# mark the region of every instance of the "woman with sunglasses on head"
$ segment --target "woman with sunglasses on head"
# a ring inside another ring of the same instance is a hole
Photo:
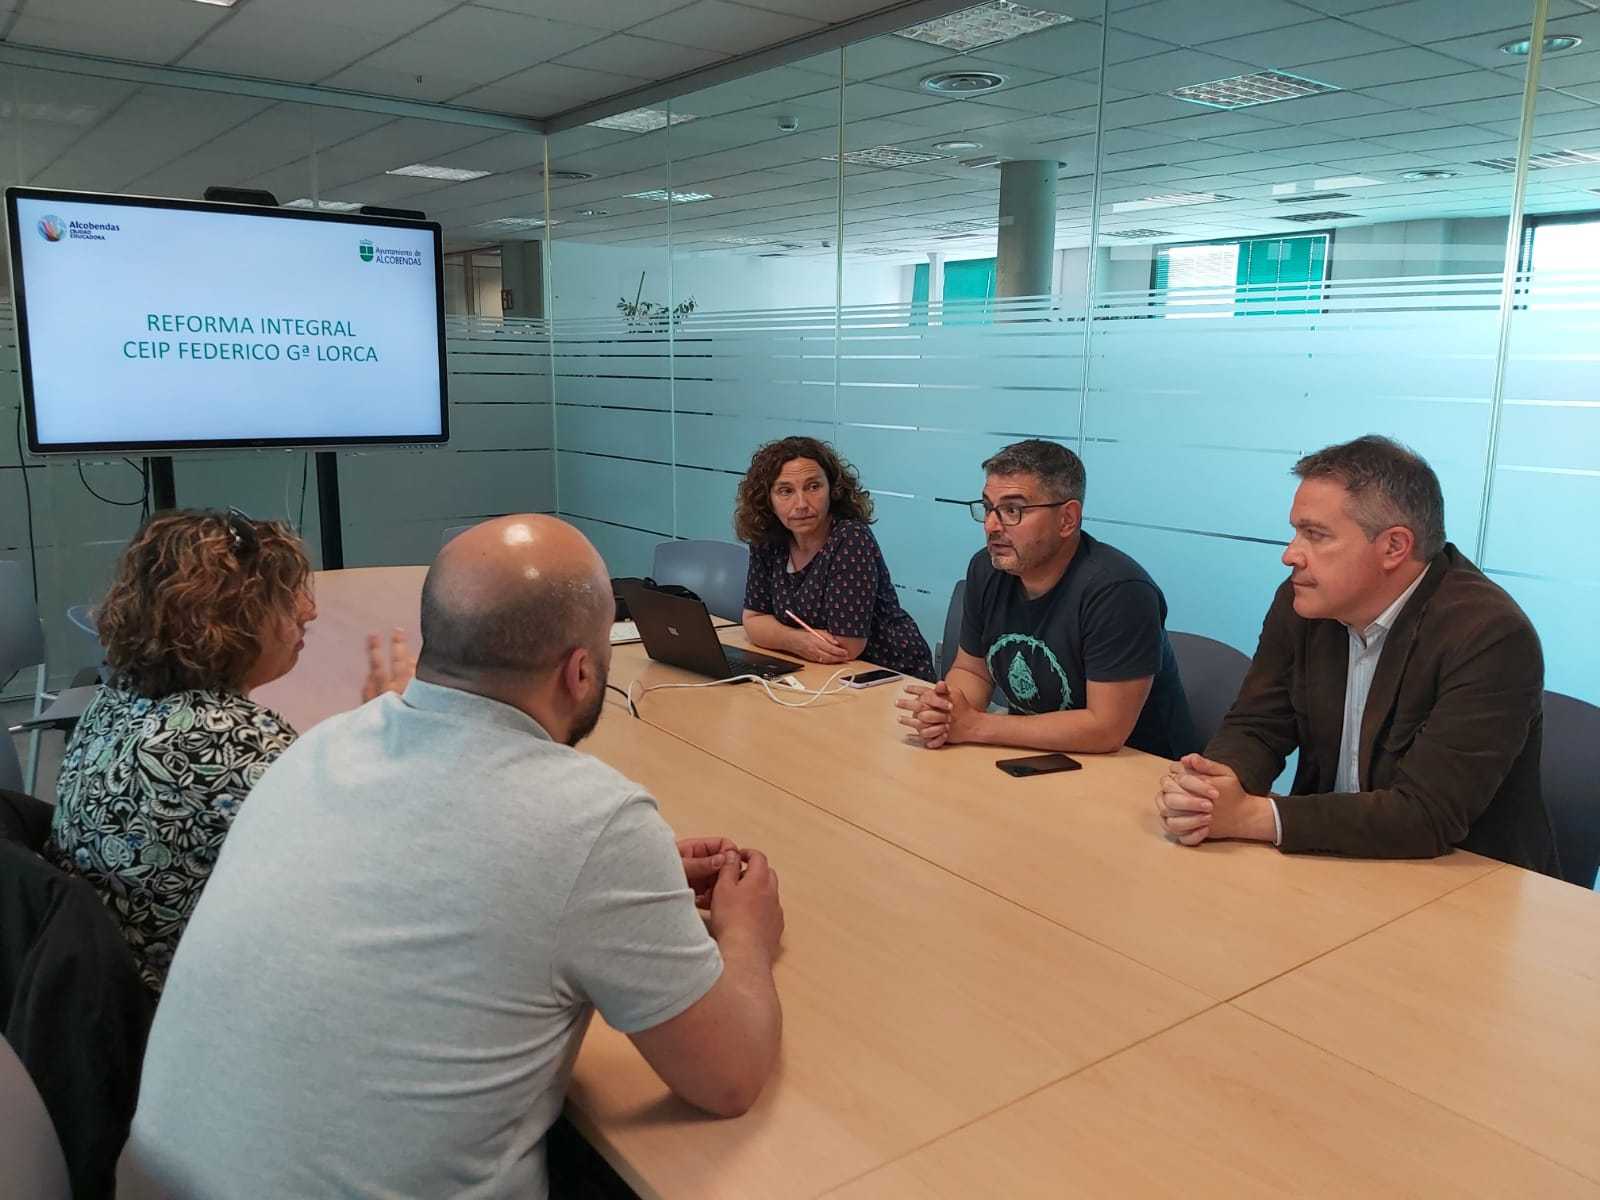
[[[216,861],[223,839],[252,786],[297,735],[281,716],[249,699],[251,691],[286,674],[297,662],[306,626],[316,617],[308,558],[300,540],[285,523],[256,521],[232,510],[163,512],[146,521],[121,554],[113,584],[95,614],[110,673],[71,734],[58,775],[56,808],[44,855],[60,868],[93,884],[124,933],[147,983],[159,993],[179,937]]]
[[[869,526],[873,519],[873,502],[852,468],[827,444],[808,437],[789,437],[758,447],[738,490],[734,522],[736,535],[751,547],[742,625],[753,644],[824,664],[838,664],[858,658],[921,679],[933,678],[932,654],[913,618],[901,607],[883,555]]]

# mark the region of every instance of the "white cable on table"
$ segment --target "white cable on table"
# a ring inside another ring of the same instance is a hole
[[[824,696],[841,694],[849,689],[848,685],[832,686],[845,669],[839,667],[819,689],[794,688],[809,697],[795,703],[782,698],[776,693],[768,680],[757,675],[747,674],[695,683],[667,683],[651,685],[639,692],[638,701],[642,701],[645,695],[655,690],[674,689],[694,689],[712,687],[745,681],[751,681],[760,684],[769,699],[783,707],[802,708],[810,705]],[[633,693],[636,680],[629,684],[625,694],[630,715],[639,717]]]

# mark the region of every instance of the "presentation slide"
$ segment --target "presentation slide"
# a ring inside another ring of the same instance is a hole
[[[229,211],[16,195],[15,259],[20,259],[35,441],[44,450],[83,446],[214,444],[218,442],[301,441],[331,444],[366,439],[422,441],[443,433],[437,236],[431,228]]]

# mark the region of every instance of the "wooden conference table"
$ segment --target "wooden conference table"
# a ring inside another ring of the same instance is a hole
[[[1224,843],[1184,849],[1161,837],[1150,801],[1164,762],[1136,752],[1084,757],[1081,772],[1014,780],[992,766],[1006,752],[970,746],[927,752],[900,737],[892,686],[826,697],[803,709],[781,709],[753,685],[644,692],[637,721],[613,703],[585,748],[647,786],[680,834],[723,834],[768,852],[780,873],[788,928],[776,976],[786,1015],[781,1068],[752,1113],[731,1122],[703,1118],[670,1096],[624,1039],[596,1021],[581,1053],[568,1103],[573,1120],[644,1197],[726,1197],[1481,1196],[1600,1196],[1600,895],[1465,853],[1427,862],[1380,862],[1285,856],[1268,847]],[[318,617],[297,670],[256,695],[303,729],[358,702],[367,630],[403,626],[416,642],[421,568],[368,568],[318,575]],[[615,650],[611,680],[626,689],[697,680],[624,645]],[[797,674],[815,688],[832,672],[808,666]]]

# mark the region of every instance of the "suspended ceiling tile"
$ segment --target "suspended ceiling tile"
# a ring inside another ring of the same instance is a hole
[[[824,22],[749,7],[720,0],[698,0],[691,5],[634,27],[631,32],[669,42],[732,54],[744,52],[825,28]]]
[[[1306,23],[1311,14],[1304,8],[1287,0],[1230,0],[1228,4],[1196,3],[1191,0],[1158,0],[1117,14],[1110,21],[1115,28],[1182,45],[1191,45],[1250,34],[1286,26]]]
[[[1331,58],[1307,63],[1300,73],[1324,83],[1347,89],[1355,89],[1420,80],[1459,73],[1462,65],[1459,61],[1434,52],[1413,47],[1399,49],[1352,57]]]
[[[673,73],[695,70],[722,60],[725,56],[722,51],[696,49],[629,34],[614,34],[603,39],[563,55],[555,61],[570,66],[649,79],[661,77],[663,66],[669,65]]]

